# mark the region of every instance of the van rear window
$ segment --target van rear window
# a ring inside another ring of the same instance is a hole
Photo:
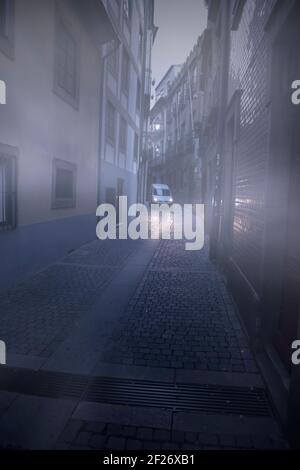
[[[170,196],[170,192],[169,189],[162,189],[158,188],[160,189],[153,188],[153,195],[158,196]]]

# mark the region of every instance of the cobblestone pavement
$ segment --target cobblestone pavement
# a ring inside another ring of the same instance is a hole
[[[56,447],[58,449],[65,449],[130,450],[195,450],[234,449],[238,450],[281,449],[286,449],[286,444],[284,440],[274,439],[270,437],[254,435],[246,435],[206,433],[171,431],[167,429],[158,429],[147,427],[128,426],[111,423],[107,423],[78,420],[71,420],[65,428],[58,441]]]
[[[62,260],[54,264],[13,288],[1,293],[0,298],[0,325],[1,339],[5,341],[9,353],[38,356],[49,357],[68,334],[72,326],[79,318],[87,312],[118,270],[122,267],[128,257],[138,245],[130,240],[111,240],[101,241],[96,240],[83,246],[79,249],[71,253]]]
[[[86,373],[90,384],[91,375],[131,379],[150,381],[162,380],[176,385],[199,383],[233,386],[233,394],[240,391],[239,387],[250,389],[264,386],[257,366],[238,318],[233,301],[218,270],[209,260],[206,249],[194,252],[185,251],[184,241],[167,240],[152,244],[145,261],[146,245],[128,260],[140,243],[125,240],[89,243],[16,287],[2,294],[0,300],[0,330],[9,352],[48,357],[57,349],[67,352],[72,361],[79,360],[94,346],[91,336],[91,331],[97,344],[101,335],[103,340],[101,349],[92,352],[95,356],[94,368]],[[166,408],[149,403],[139,406],[139,401],[129,406],[123,396],[121,405],[115,405],[108,400],[84,401],[83,396],[64,399],[50,394],[38,397],[14,390],[0,392],[0,448],[115,449],[139,450],[256,449],[277,449],[286,448],[278,423],[272,414],[261,416],[251,409],[249,416],[240,415],[234,411],[228,415],[212,411],[188,411]],[[106,295],[106,307],[97,311],[97,300],[101,294],[100,303]],[[73,343],[68,340],[72,326],[78,321]],[[99,331],[108,323],[107,330]],[[63,348],[58,347],[64,341]]]
[[[161,242],[144,277],[119,324],[116,328],[107,346],[107,351],[102,359],[108,362],[141,366],[238,372],[257,372],[257,368],[234,309],[234,305],[227,292],[222,277],[209,261],[205,250],[195,252],[185,251],[183,241],[166,240]]]

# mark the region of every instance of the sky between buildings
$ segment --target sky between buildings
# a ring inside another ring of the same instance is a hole
[[[152,54],[152,75],[155,79],[157,84],[171,65],[183,63],[196,42],[197,39],[204,29],[206,25],[207,11],[203,0],[155,0],[155,25],[159,27]]]

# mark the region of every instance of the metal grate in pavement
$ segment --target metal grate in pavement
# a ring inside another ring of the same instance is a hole
[[[97,377],[92,382],[84,395],[84,400],[96,402],[147,407],[159,407],[176,411],[197,411],[209,413],[234,414],[252,416],[269,416],[271,413],[270,407],[265,390],[260,388],[234,387],[204,384],[174,384],[150,381],[138,381],[122,379],[116,379]]]
[[[93,377],[45,371],[35,371],[23,369],[11,369],[3,366],[0,373],[0,389],[20,393],[56,398],[80,400],[103,403],[132,406],[155,407],[179,411],[212,413],[251,416],[271,416],[272,412],[265,389],[256,388],[202,384],[177,384],[152,381],[136,380],[102,377]]]
[[[46,371],[35,371],[27,369],[20,369],[4,367],[1,367],[0,372],[0,390],[4,390],[12,392],[55,398],[70,399],[79,400],[83,394],[88,384],[88,376]]]

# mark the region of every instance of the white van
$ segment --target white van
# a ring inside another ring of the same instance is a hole
[[[150,203],[157,203],[161,204],[163,203],[168,204],[172,204],[173,200],[171,192],[169,187],[165,184],[152,184],[150,190]]]

